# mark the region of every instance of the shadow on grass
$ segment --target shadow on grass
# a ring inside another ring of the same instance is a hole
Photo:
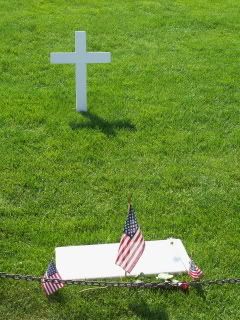
[[[147,320],[168,320],[169,318],[168,314],[167,313],[163,307],[159,306],[155,308],[150,308],[148,304],[143,300],[142,300],[137,303],[133,304],[132,303],[129,307],[133,313],[134,312],[140,319]]]
[[[203,286],[200,284],[195,287],[196,293],[198,295],[205,301],[206,301],[206,294],[205,294]]]
[[[59,291],[51,295],[47,296],[47,300],[50,302],[54,303],[58,303],[62,304],[66,302],[66,298],[62,295],[61,290],[59,293]]]
[[[130,122],[131,121],[124,120],[108,121],[96,115],[89,112],[81,112],[82,116],[88,120],[87,122],[81,122],[73,121],[69,123],[69,126],[74,130],[84,129],[84,128],[101,130],[105,135],[110,136],[114,136],[117,134],[117,130],[122,130],[135,131],[136,129],[135,125]]]

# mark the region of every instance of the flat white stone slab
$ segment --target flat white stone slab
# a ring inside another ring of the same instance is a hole
[[[105,278],[124,277],[125,273],[120,266],[115,265],[115,261],[117,256],[119,243],[114,243],[112,244],[82,245],[78,246],[58,247],[55,249],[56,259],[56,266],[61,276],[64,280],[75,279],[94,279]],[[190,259],[180,239],[166,239],[168,240],[145,241],[145,249],[143,254],[136,266],[132,271],[131,275],[139,275],[141,272],[147,275],[167,272],[168,273],[186,273],[189,268]]]

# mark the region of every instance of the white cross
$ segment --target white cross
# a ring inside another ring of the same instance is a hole
[[[86,52],[86,31],[75,31],[75,52],[63,53],[51,53],[50,59],[51,63],[60,64],[76,64],[76,110],[79,112],[83,111],[87,111],[87,63],[107,63],[111,62],[111,52]]]

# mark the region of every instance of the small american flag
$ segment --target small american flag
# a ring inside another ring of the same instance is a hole
[[[119,266],[123,268],[126,272],[130,273],[137,263],[141,256],[144,250],[145,246],[145,242],[142,234],[138,224],[136,218],[134,210],[130,203],[129,205],[128,216],[124,228],[124,232],[121,239],[118,251],[118,255],[115,263]]]
[[[65,285],[62,283],[44,282],[45,277],[46,278],[53,279],[61,279],[61,277],[57,270],[54,262],[52,261],[49,265],[47,270],[45,274],[44,275],[42,282],[42,286],[45,291],[47,295],[49,295],[55,292],[59,289],[63,287]]]
[[[199,267],[193,262],[193,260],[190,261],[190,266],[188,274],[194,279],[196,279],[200,278],[203,274],[203,273]]]

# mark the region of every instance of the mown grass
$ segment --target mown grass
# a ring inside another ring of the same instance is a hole
[[[128,194],[133,193],[133,203],[146,240],[161,239],[171,236],[182,238],[187,249],[205,273],[205,278],[239,277],[239,230],[240,188],[239,149],[240,128],[239,124],[240,78],[240,6],[238,1],[88,1],[13,1],[0,0],[1,13],[0,28],[1,47],[0,64],[0,173],[0,240],[1,246],[0,271],[43,274],[56,246],[114,242],[119,241],[126,216]],[[38,284],[0,280],[0,319],[7,319],[239,319],[239,286],[208,287],[202,293],[192,290],[188,296],[175,292],[138,291],[114,289],[81,292],[80,287],[68,287],[49,299],[44,296]],[[70,65],[50,65],[49,52],[74,50],[74,30],[87,30],[88,51],[112,51],[112,64],[90,65],[88,69],[88,92],[89,112],[85,115],[75,113],[74,67]]]

